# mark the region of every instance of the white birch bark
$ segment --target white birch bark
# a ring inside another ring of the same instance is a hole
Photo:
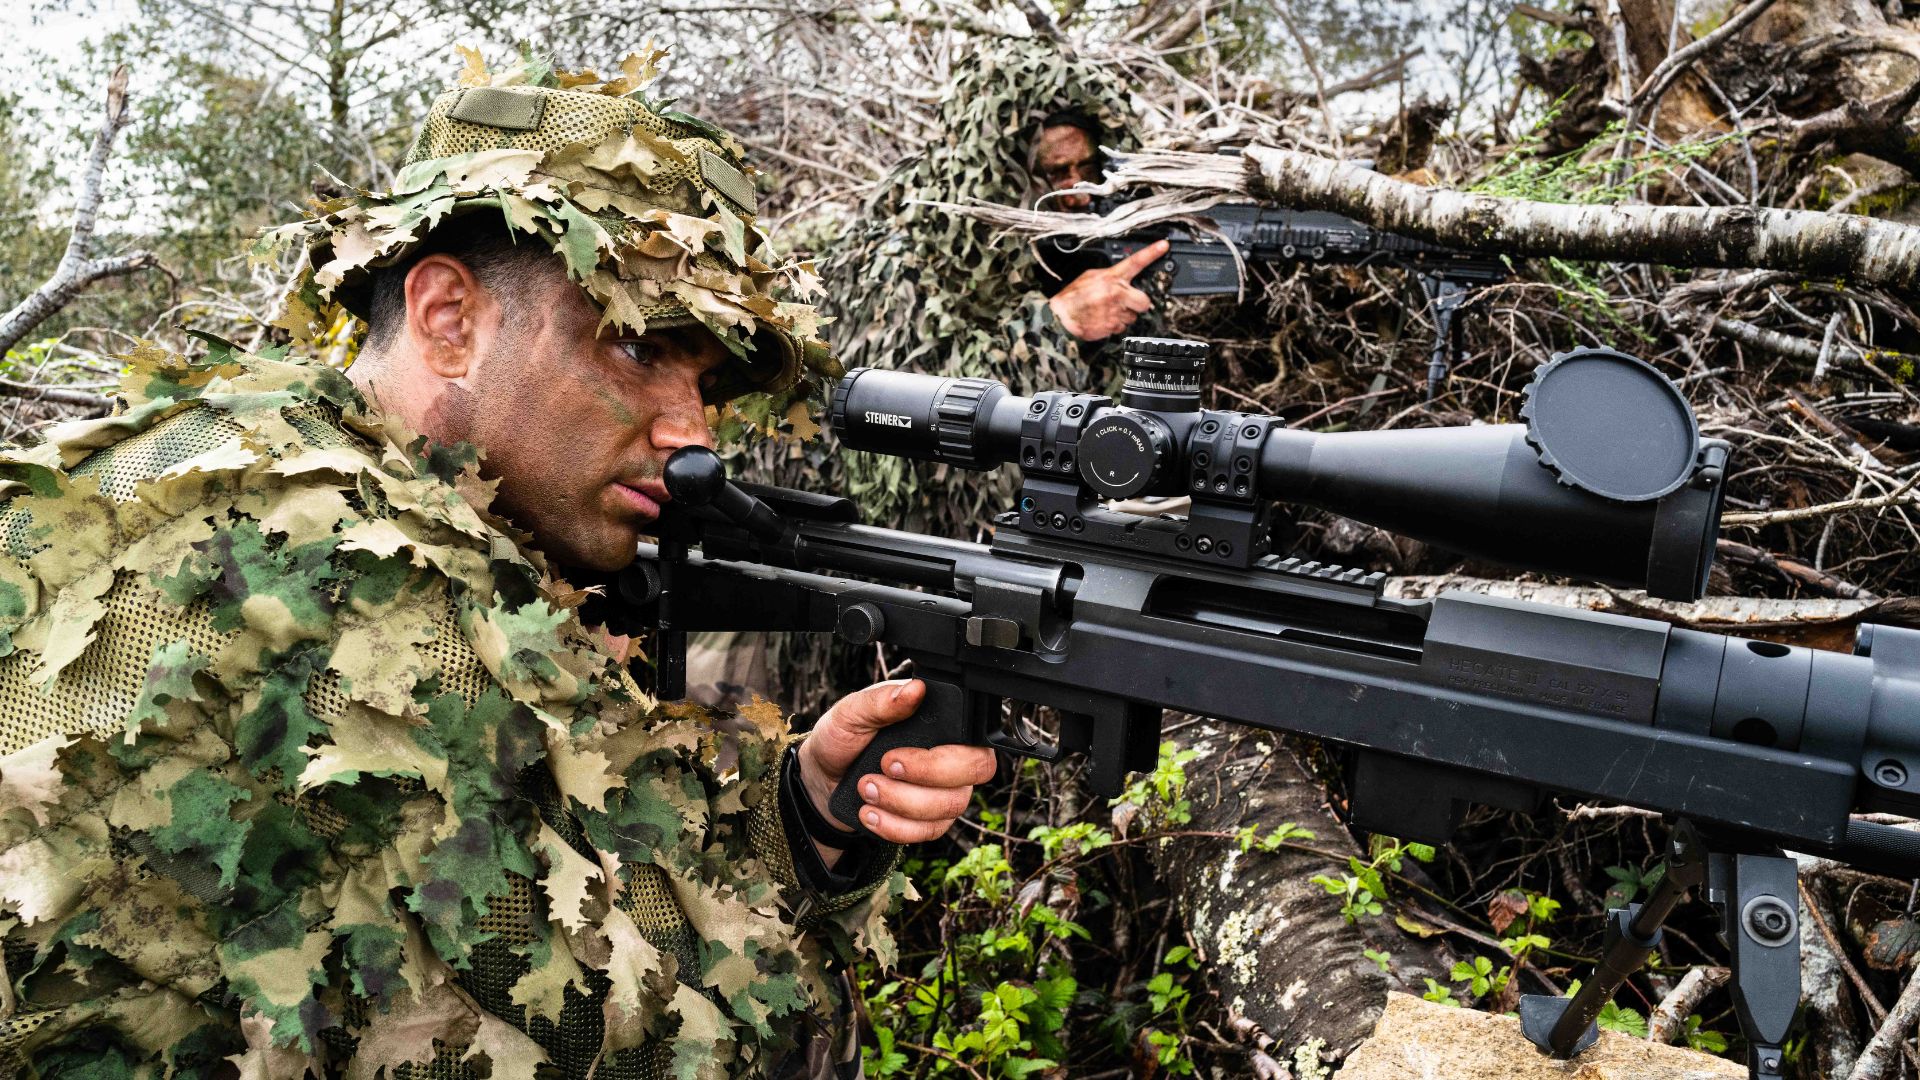
[[[1469,250],[1520,257],[1558,257],[1572,260],[1661,263],[1681,266],[1762,268],[1845,278],[1855,283],[1912,293],[1920,279],[1920,228],[1858,215],[1748,207],[1702,207],[1558,204],[1422,187],[1342,162],[1272,147],[1249,147],[1245,156],[1251,167],[1241,188],[1247,194],[1282,205],[1341,213],[1383,229]]]

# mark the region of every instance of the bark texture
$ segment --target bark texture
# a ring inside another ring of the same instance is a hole
[[[1339,860],[1304,851],[1242,852],[1232,840],[1184,840],[1164,846],[1156,855],[1157,869],[1179,902],[1223,1001],[1281,1046],[1291,1048],[1310,1038],[1323,1039],[1328,1056],[1339,1057],[1366,1038],[1386,1007],[1389,990],[1423,988],[1426,976],[1444,980],[1453,960],[1440,945],[1402,934],[1386,916],[1347,925],[1334,898],[1310,879],[1317,874],[1344,874],[1344,856],[1362,853],[1326,805],[1325,789],[1275,736],[1204,721],[1168,737],[1200,755],[1187,766],[1193,830],[1231,832],[1250,825],[1264,833],[1287,821],[1314,832],[1314,838],[1301,843],[1341,856]],[[1366,948],[1390,954],[1389,975],[1363,954]]]

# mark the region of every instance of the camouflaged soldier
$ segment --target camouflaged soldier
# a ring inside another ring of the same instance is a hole
[[[834,369],[813,338],[813,310],[774,293],[808,284],[804,267],[779,266],[752,221],[754,190],[727,135],[636,95],[647,61],[632,57],[615,80],[520,69],[491,80],[477,67],[436,103],[393,191],[336,197],[272,238],[308,250],[285,325],[308,337],[336,327],[342,303],[371,321],[352,373],[220,344],[196,361],[145,348],[131,357],[117,415],[58,428],[41,447],[0,455],[0,832],[1,1074],[71,1076],[703,1077],[858,1073],[834,968],[863,948],[889,958],[882,911],[905,887],[890,844],[859,848],[823,816],[824,795],[878,727],[911,713],[919,684],[875,687],[843,700],[803,742],[765,705],[720,726],[693,705],[652,702],[626,674],[620,642],[583,623],[571,573],[620,567],[666,496],[657,477],[668,452],[709,438],[702,407],[755,392],[735,414],[778,419]],[[982,750],[952,747],[895,756],[862,786],[873,830],[899,843],[939,834],[992,766]]]

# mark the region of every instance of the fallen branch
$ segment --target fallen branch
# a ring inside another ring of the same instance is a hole
[[[1802,1058],[1814,1076],[1845,1076],[1852,1072],[1862,1044],[1856,1012],[1849,998],[1856,994],[1851,979],[1857,972],[1850,969],[1850,963],[1835,953],[1826,931],[1831,929],[1825,913],[1824,885],[1819,876],[1808,869],[1811,857],[1797,856],[1803,878],[1798,887],[1802,927],[1800,943],[1804,1009],[1807,1013],[1812,1059]]]
[[[90,285],[105,278],[124,275],[158,265],[155,255],[142,249],[122,255],[95,259],[93,254],[98,207],[101,199],[105,169],[113,141],[128,119],[126,104],[127,67],[117,67],[109,79],[105,112],[79,185],[76,207],[66,249],[52,276],[29,296],[0,317],[0,354],[4,354],[47,318],[59,311]]]
[[[1774,4],[1775,0],[1753,0],[1710,33],[1668,56],[1641,84],[1627,103],[1628,110],[1636,110],[1656,99],[1693,63],[1737,34]]]
[[[1810,890],[1805,880],[1812,873],[1804,859],[1801,863],[1801,880],[1798,884],[1802,909],[1822,939],[1830,955],[1834,957],[1871,1018],[1885,1031],[1890,1020],[1888,1010],[1879,1001],[1861,973],[1848,957],[1833,927],[1833,922],[1817,896]],[[1908,1059],[1920,1069],[1920,1058],[1902,1042],[1901,1047]]]
[[[1915,500],[1908,494],[1920,477],[1908,480],[1895,490],[1879,496],[1842,500],[1810,506],[1771,511],[1725,513],[1720,520],[1723,527],[1735,526],[1756,527],[1795,521],[1807,520],[1844,512],[1879,509]]]
[[[1877,600],[1877,595],[1839,577],[1796,560],[1769,552],[1762,549],[1722,538],[1717,542],[1717,554],[1721,558],[1772,570],[1804,586],[1815,589],[1828,595],[1846,599]]]
[[[1686,1018],[1694,1013],[1706,997],[1729,980],[1731,973],[1727,967],[1695,967],[1687,972],[1675,989],[1664,998],[1649,1017],[1647,1036],[1648,1041],[1664,1044],[1671,1044],[1684,1033]]]
[[[1424,54],[1424,46],[1415,48],[1351,78],[1325,86],[1324,95],[1329,100],[1344,94],[1372,89],[1398,79],[1406,65],[1412,60]]]
[[[1850,1080],[1882,1080],[1891,1075],[1910,1033],[1920,1019],[1920,979],[1910,979],[1884,1021],[1862,1051]]]
[[[114,403],[110,397],[84,390],[54,385],[33,385],[0,378],[0,396],[21,398],[29,400],[40,400],[90,409],[105,409]]]

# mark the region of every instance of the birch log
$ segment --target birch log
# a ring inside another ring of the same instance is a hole
[[[1363,852],[1327,806],[1325,789],[1277,736],[1207,720],[1171,732],[1168,739],[1199,756],[1187,766],[1193,831],[1230,833],[1250,825],[1263,835],[1286,822],[1313,832],[1303,848],[1243,852],[1234,840],[1183,839],[1154,852],[1155,867],[1180,906],[1227,1010],[1290,1053],[1305,1040],[1321,1039],[1325,1055],[1337,1060],[1365,1039],[1386,1009],[1389,990],[1422,991],[1429,976],[1445,983],[1453,958],[1441,939],[1423,940],[1404,933],[1385,915],[1347,924],[1338,901],[1310,879],[1316,874],[1344,875],[1346,858]],[[1370,948],[1389,957],[1386,972],[1365,954]]]
[[[1920,228],[1859,215],[1740,206],[1718,207],[1558,204],[1421,187],[1343,162],[1276,148],[1248,148],[1247,191],[1256,197],[1291,206],[1342,213],[1383,229],[1466,249],[1513,256],[1712,267],[1749,267],[1845,278],[1858,284],[1911,292],[1920,280]]]

